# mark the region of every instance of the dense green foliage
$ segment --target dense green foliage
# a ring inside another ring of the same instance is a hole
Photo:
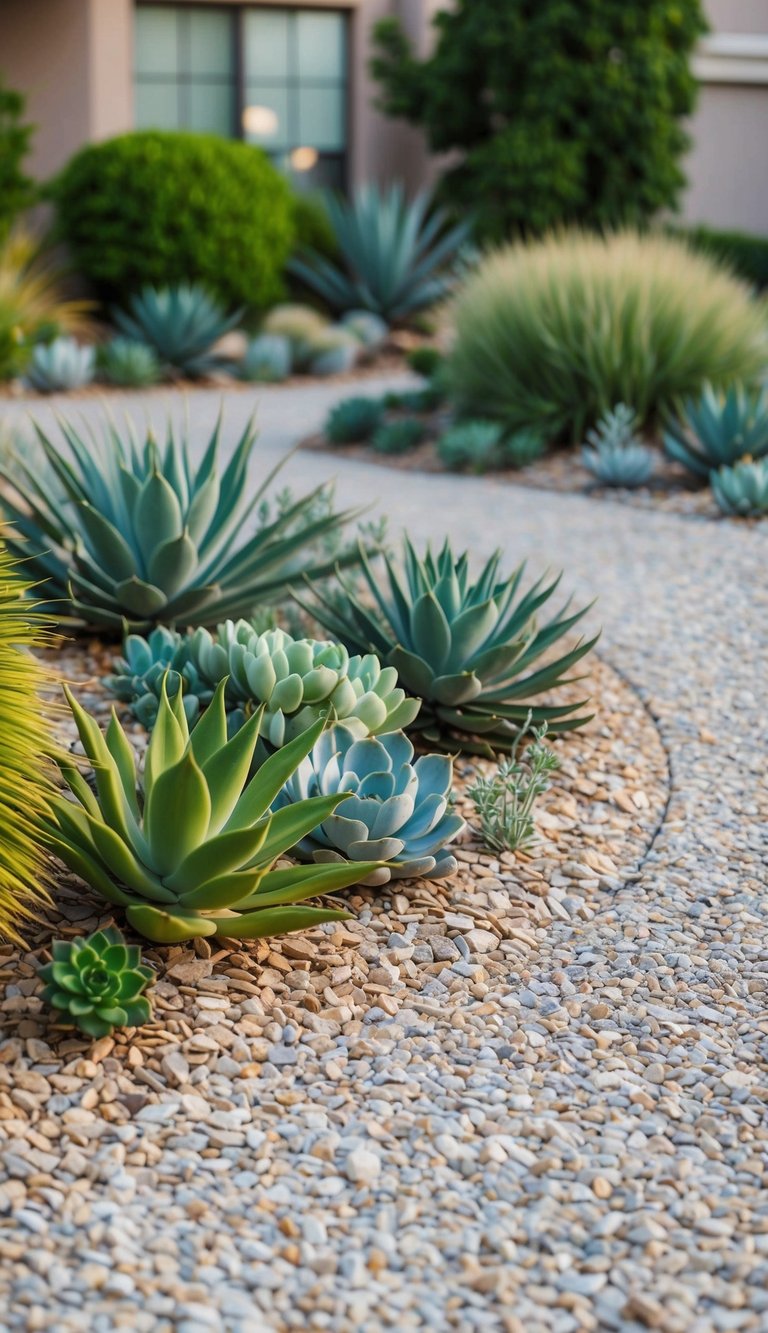
[[[25,99],[20,93],[5,87],[0,81],[0,242],[4,238],[13,222],[20,213],[34,203],[37,196],[37,186],[25,173],[22,165],[29,150],[33,127],[24,122]]]
[[[300,802],[272,815],[270,804],[321,735],[323,720],[267,759],[249,780],[261,719],[259,711],[228,741],[223,680],[204,716],[190,734],[179,694],[170,701],[163,691],[158,716],[140,773],[128,738],[114,715],[105,736],[95,721],[66,691],[85,753],[92,766],[94,789],[70,760],[61,760],[62,773],[75,801],[64,795],[55,796],[47,829],[51,849],[111,904],[122,907],[132,928],[157,943],[173,943],[216,934],[233,938],[259,938],[346,917],[344,911],[295,905],[312,896],[346,887],[377,868],[377,862],[274,869],[274,863],[346,799],[343,793]]]
[[[325,731],[282,789],[275,803],[276,810],[317,796],[329,796],[340,791],[352,793],[350,799],[301,840],[294,850],[305,862],[376,861],[387,863],[364,878],[367,885],[379,885],[398,878],[443,878],[455,872],[458,862],[446,846],[462,832],[465,821],[451,810],[452,760],[444,755],[422,755],[414,762],[414,747],[402,731],[391,731],[378,737],[362,738],[345,723]]]
[[[46,983],[41,997],[90,1037],[97,1038],[111,1034],[116,1027],[141,1025],[151,1018],[150,1003],[143,993],[154,974],[152,969],[142,964],[139,946],[126,944],[120,932],[112,927],[94,933],[87,938],[79,937],[69,941],[55,940],[52,945],[52,961],[40,968],[40,977]]]
[[[60,424],[69,453],[37,428],[49,474],[40,471],[39,462],[15,453],[1,473],[18,494],[18,502],[7,488],[0,498],[0,506],[16,532],[7,541],[38,583],[38,594],[58,617],[72,616],[112,632],[161,624],[210,624],[229,616],[247,615],[281,594],[305,572],[321,577],[356,557],[356,549],[323,548],[326,541],[336,539],[350,512],[335,512],[323,486],[272,511],[266,493],[277,467],[257,482],[248,478],[256,437],[253,421],[247,423],[225,467],[220,470],[221,418],[197,467],[193,465],[185,434],[177,434],[170,422],[163,444],[150,432],[140,440],[127,422],[123,432],[108,421],[103,438],[85,436],[63,419]]]
[[[61,237],[67,242],[76,264],[104,301],[121,303],[148,284],[162,286],[199,281],[226,304],[262,309],[281,297],[283,269],[294,242],[294,207],[289,185],[258,148],[212,135],[153,130],[139,131],[85,147],[75,155],[51,187]]]
[[[678,162],[689,141],[680,123],[694,108],[696,85],[688,60],[704,25],[700,0],[645,0],[641,5],[610,0],[461,0],[437,14],[435,51],[424,60],[417,60],[398,20],[385,19],[376,26],[372,72],[382,85],[381,105],[387,113],[423,127],[431,151],[459,153],[461,159],[444,175],[442,193],[460,212],[476,211],[481,234],[501,240],[516,232],[538,233],[567,221],[598,226],[637,223],[674,204],[684,179]]]
[[[693,248],[710,255],[728,265],[736,275],[760,292],[768,289],[768,236],[747,234],[733,231],[725,231],[698,225],[680,232]]]
[[[583,702],[529,704],[530,699],[568,683],[567,671],[585,656],[597,640],[580,640],[556,658],[540,659],[580,621],[586,609],[571,613],[568,603],[545,622],[537,615],[556,589],[559,578],[547,583],[544,577],[522,594],[523,565],[505,579],[498,579],[500,553],[489,560],[476,580],[470,577],[468,552],[455,556],[448,540],[436,556],[429,548],[421,559],[406,537],[401,569],[386,555],[384,577],[374,571],[361,550],[367,602],[349,579],[340,578],[346,598],[333,600],[315,586],[315,598],[304,608],[352,651],[372,652],[396,669],[403,687],[423,703],[411,727],[432,743],[448,750],[461,749],[487,752],[509,749],[526,718],[536,724],[546,722],[555,731],[576,727],[589,720],[578,712]]]
[[[757,384],[768,368],[768,332],[764,312],[743,285],[704,256],[667,237],[626,232],[604,237],[572,232],[527,244],[521,242],[490,255],[465,285],[456,303],[456,341],[450,361],[449,387],[462,414],[498,418],[508,429],[533,428],[549,436],[582,441],[587,428],[618,402],[632,403],[641,424],[651,422],[681,397],[698,393],[707,380],[720,387],[738,380]]]

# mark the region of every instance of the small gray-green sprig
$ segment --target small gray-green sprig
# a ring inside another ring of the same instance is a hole
[[[484,842],[491,850],[502,851],[529,850],[537,841],[533,812],[534,803],[550,786],[549,775],[560,768],[560,760],[545,742],[547,725],[532,730],[530,713],[508,757],[501,760],[495,772],[487,776],[478,774],[468,793],[475,806]],[[531,738],[522,757],[520,751],[523,740],[529,733]]]

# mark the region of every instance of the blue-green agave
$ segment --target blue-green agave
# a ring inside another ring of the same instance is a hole
[[[86,938],[78,937],[70,941],[55,940],[52,945],[52,961],[39,969],[39,976],[46,983],[41,997],[89,1036],[96,1038],[111,1034],[116,1027],[137,1027],[151,1019],[150,1002],[143,993],[154,974],[152,969],[142,964],[139,946],[126,944],[121,933],[114,926],[95,932]]]
[[[94,347],[81,345],[73,337],[61,336],[55,338],[49,343],[40,342],[34,347],[25,372],[25,380],[30,387],[42,393],[49,393],[72,390],[88,385],[94,377],[95,363]]]
[[[318,514],[317,501],[326,488],[320,487],[269,516],[247,536],[249,519],[257,515],[281,463],[256,484],[247,473],[256,438],[252,420],[245,427],[226,467],[220,471],[221,418],[196,469],[184,436],[177,435],[170,424],[164,444],[149,433],[141,441],[127,425],[123,432],[108,421],[104,439],[83,437],[67,420],[59,422],[71,457],[38,427],[40,441],[52,478],[41,473],[39,466],[17,451],[0,473],[18,493],[18,501],[6,488],[0,496],[0,510],[14,527],[7,544],[38,584],[38,596],[58,618],[70,616],[111,631],[150,629],[155,624],[213,623],[228,616],[247,616],[264,603],[276,600],[303,571],[323,576],[357,557],[354,547],[324,555],[321,544],[354,515],[325,506]]]
[[[423,877],[440,878],[454,873],[458,865],[448,846],[465,828],[463,819],[451,810],[452,759],[444,755],[423,755],[414,762],[414,747],[401,731],[362,739],[345,724],[338,724],[323,733],[276,798],[276,810],[313,798],[327,797],[339,792],[351,793],[350,799],[296,844],[295,851],[303,860],[319,863],[380,861],[384,863],[371,873],[361,872],[360,883],[382,885],[391,879]]]
[[[589,608],[570,613],[569,602],[542,624],[536,615],[557,588],[559,577],[548,583],[543,577],[521,595],[524,564],[507,579],[498,579],[500,552],[489,560],[476,580],[470,577],[468,553],[456,557],[448,540],[436,557],[429,547],[421,559],[406,537],[402,575],[390,557],[385,557],[385,579],[376,574],[362,551],[361,562],[369,600],[362,600],[355,585],[340,576],[347,600],[333,599],[307,579],[315,594],[311,603],[299,603],[351,651],[372,652],[397,671],[401,683],[410,694],[422,700],[422,707],[412,726],[430,743],[450,751],[456,748],[484,753],[509,749],[529,714],[533,726],[546,721],[551,733],[579,726],[590,719],[579,712],[585,701],[562,703],[532,702],[541,694],[571,682],[566,673],[590,651],[597,639],[580,640],[556,657],[548,651],[578,623]]]
[[[151,346],[162,366],[188,377],[198,377],[226,367],[227,360],[214,352],[215,344],[236,326],[242,314],[240,310],[229,313],[204,287],[194,284],[180,284],[175,286],[158,288],[148,285],[130,299],[127,310],[113,310],[113,321],[120,332],[129,339]]]
[[[643,485],[650,479],[653,471],[653,455],[651,450],[643,444],[636,434],[638,419],[633,409],[624,404],[620,403],[600,418],[595,429],[588,431],[586,445],[581,448],[582,461],[587,470],[604,486],[611,487],[631,488]]]
[[[752,391],[735,384],[723,394],[707,384],[699,399],[687,399],[682,406],[679,419],[670,419],[663,435],[665,447],[670,457],[681,463],[693,474],[707,479],[713,469],[734,464],[748,454],[753,460],[768,455],[768,391]]]
[[[204,715],[191,733],[178,693],[169,700],[164,690],[141,772],[137,772],[134,752],[114,713],[106,734],[66,690],[85,753],[93,768],[93,788],[71,760],[59,760],[62,773],[74,800],[63,794],[54,797],[45,827],[50,850],[109,903],[121,908],[132,928],[154,942],[168,944],[216,934],[233,938],[259,938],[347,917],[343,910],[300,905],[308,898],[347,887],[379,866],[375,861],[362,868],[346,864],[274,867],[277,861],[348,798],[342,793],[305,801],[273,814],[271,804],[322,733],[323,719],[266,760],[250,778],[262,715],[257,711],[232,739],[228,739],[222,680]]]
[[[743,459],[732,467],[722,467],[710,475],[710,482],[715,499],[721,512],[730,516],[759,517],[768,515],[768,457],[756,460]]]

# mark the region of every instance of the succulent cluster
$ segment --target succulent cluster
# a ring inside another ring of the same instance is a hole
[[[379,351],[388,338],[389,328],[386,322],[379,316],[367,310],[350,310],[342,318],[341,325],[355,337],[363,350],[362,354],[365,359]]]
[[[380,424],[373,433],[371,440],[372,446],[377,452],[390,455],[399,455],[409,452],[422,442],[426,433],[424,423],[416,417],[405,417]]]
[[[650,479],[653,471],[653,455],[651,450],[641,442],[636,433],[638,418],[633,409],[620,402],[610,411],[603,414],[596,427],[587,433],[587,443],[581,450],[583,464],[602,486],[631,488],[643,485]]]
[[[101,349],[99,355],[99,367],[102,378],[115,386],[138,388],[155,383],[160,378],[160,366],[154,350],[144,342],[121,336],[114,338]]]
[[[59,336],[48,343],[42,342],[35,345],[26,369],[25,378],[28,385],[39,392],[48,393],[78,389],[88,384],[93,380],[95,369],[95,353],[93,347],[81,345],[73,337]]]
[[[724,466],[710,474],[710,482],[713,494],[721,512],[730,516],[757,517],[768,515],[768,456],[755,460],[744,458],[731,467]]]
[[[343,792],[304,801],[272,814],[271,804],[322,733],[323,719],[267,759],[249,779],[262,718],[259,711],[228,740],[223,680],[204,715],[191,734],[178,692],[170,701],[164,690],[141,773],[127,737],[114,715],[105,736],[93,718],[66,692],[85,753],[93,768],[93,789],[73,763],[63,758],[59,764],[74,801],[63,795],[53,796],[45,825],[48,847],[110,903],[123,909],[132,928],[157,943],[172,943],[215,934],[233,938],[258,938],[346,917],[345,911],[299,905],[312,896],[347,887],[377,869],[377,862],[322,866],[275,868],[275,862],[324,820],[346,799]]]
[[[172,287],[156,288],[148,285],[130,299],[127,310],[114,309],[113,317],[116,327],[128,339],[149,346],[164,369],[192,378],[206,375],[226,365],[226,360],[215,353],[215,344],[237,325],[241,311],[229,313],[204,287],[194,284],[180,284]]]
[[[24,559],[53,615],[73,615],[88,623],[115,631],[194,622],[210,625],[223,617],[248,615],[286,588],[305,569],[322,576],[356,555],[354,551],[322,553],[323,540],[336,535],[351,514],[315,510],[323,486],[293,502],[243,537],[243,530],[262,504],[276,468],[257,485],[247,479],[256,436],[252,421],[247,424],[224,470],[219,469],[221,421],[216,426],[199,466],[194,469],[186,441],[169,426],[164,444],[150,433],[142,440],[109,424],[104,442],[82,436],[63,419],[60,426],[72,458],[38,428],[38,434],[52,478],[41,474],[37,465],[17,452],[1,473],[20,495],[18,501],[4,491],[0,504],[15,533],[7,541],[12,552]]]
[[[333,713],[361,737],[410,725],[418,711],[418,703],[397,686],[397,671],[391,667],[383,668],[374,655],[351,657],[339,643],[294,638],[279,628],[261,632],[252,622],[242,621],[219,624],[215,637],[202,627],[185,637],[159,628],[146,639],[130,635],[124,643],[124,657],[115,663],[115,672],[103,681],[117,698],[131,703],[134,714],[147,726],[152,726],[164,688],[172,696],[181,684],[184,712],[193,725],[221,681],[226,681],[225,703],[229,714],[229,731],[233,734],[258,707],[265,709],[260,734],[269,747],[279,748],[319,718]]]
[[[345,601],[333,600],[314,585],[315,598],[302,606],[351,651],[376,653],[381,660],[396,669],[403,687],[423,704],[412,725],[433,745],[489,753],[510,748],[529,713],[534,726],[546,722],[552,732],[580,726],[589,719],[579,711],[585,702],[531,703],[532,698],[570,683],[566,673],[590,651],[597,639],[581,640],[556,657],[549,652],[581,619],[588,607],[571,614],[568,603],[541,625],[536,615],[556,589],[559,578],[548,583],[542,578],[521,594],[524,566],[518,567],[508,579],[498,579],[500,554],[490,558],[477,579],[471,579],[467,552],[456,558],[448,540],[436,557],[429,548],[421,559],[406,537],[402,572],[385,556],[385,579],[379,578],[361,550],[361,566],[372,605],[362,600],[355,585],[342,577]]]
[[[275,803],[276,809],[339,792],[350,793],[349,799],[299,842],[294,850],[303,860],[316,862],[363,861],[385,862],[361,881],[376,886],[395,878],[443,877],[454,873],[457,862],[447,847],[464,829],[464,821],[450,809],[452,762],[446,755],[423,755],[414,762],[414,747],[401,731],[363,739],[347,725],[341,723],[324,732],[281,791]]]
[[[731,466],[746,456],[756,460],[768,455],[768,390],[750,391],[736,384],[724,392],[719,392],[708,384],[698,399],[685,399],[678,418],[670,418],[664,431],[664,444],[669,456],[696,476],[707,478],[714,469]]]
[[[480,474],[500,465],[502,428],[498,422],[476,420],[456,423],[440,435],[437,440],[437,453],[441,462],[451,470],[467,470]]]
[[[117,1027],[142,1025],[151,1018],[150,1003],[143,993],[153,976],[152,969],[141,964],[139,946],[127,945],[118,929],[108,928],[96,932],[86,938],[78,937],[70,941],[57,940],[52,943],[52,961],[40,968],[39,974],[45,985],[41,997],[93,1039],[108,1035]]]
[[[263,333],[249,341],[243,358],[239,366],[239,375],[242,380],[261,382],[276,382],[286,379],[291,372],[292,364],[291,344],[286,336],[274,333]]]
[[[372,327],[368,325],[366,312],[352,312],[350,319],[339,324],[332,324],[312,307],[288,304],[274,307],[264,319],[262,337],[279,338],[287,342],[290,355],[290,365],[292,369],[320,376],[342,373],[351,370],[361,355],[371,355],[386,334],[386,326],[379,323]],[[362,324],[360,318],[364,314],[366,322]]]
[[[332,408],[327,418],[324,429],[326,437],[331,443],[339,445],[367,440],[382,422],[383,406],[379,399],[357,396],[342,401]]]

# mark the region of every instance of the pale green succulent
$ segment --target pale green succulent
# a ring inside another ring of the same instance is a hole
[[[710,482],[715,499],[721,512],[730,516],[759,517],[768,515],[768,457],[756,460],[744,458],[732,467],[723,467],[711,473]]]
[[[679,419],[670,419],[664,433],[664,445],[670,457],[684,465],[692,473],[707,479],[713,469],[734,464],[748,454],[753,460],[768,455],[768,391],[751,392],[735,384],[723,394],[707,384],[699,399],[688,399],[683,403]]]
[[[456,423],[438,437],[436,445],[438,457],[445,466],[453,470],[468,470],[479,474],[501,466],[502,427],[499,423],[477,419]]]
[[[292,370],[292,353],[290,340],[285,335],[263,333],[249,341],[238,372],[240,378],[247,381],[266,382],[278,382],[287,378]]]
[[[228,741],[222,680],[209,707],[191,735],[178,693],[170,700],[164,691],[141,773],[137,773],[134,752],[114,713],[105,736],[95,721],[66,691],[85,753],[93,768],[93,788],[70,760],[59,761],[74,801],[61,794],[52,799],[45,829],[50,850],[110,903],[123,909],[130,925],[153,942],[168,944],[216,934],[233,938],[259,938],[347,917],[347,912],[321,907],[296,906],[311,897],[347,887],[358,880],[361,867],[348,865],[274,868],[275,862],[346,799],[343,793],[298,803],[285,810],[271,813],[272,802],[320,736],[322,720],[265,761],[249,780],[262,714],[257,713]],[[379,867],[372,861],[362,873],[371,873]]]
[[[226,467],[220,471],[221,419],[197,468],[193,466],[186,440],[169,425],[164,445],[149,432],[143,440],[108,421],[104,439],[85,437],[63,418],[59,424],[71,457],[38,427],[38,434],[52,478],[41,473],[39,465],[17,450],[0,473],[20,496],[18,503],[5,487],[0,495],[0,509],[14,528],[6,543],[35,579],[37,597],[54,616],[70,616],[112,631],[147,629],[157,624],[213,623],[228,616],[244,616],[286,593],[291,583],[305,571],[323,577],[357,557],[354,547],[324,553],[323,541],[337,534],[352,514],[334,512],[333,504],[318,505],[328,490],[322,486],[274,512],[268,505],[264,520],[252,529],[280,463],[257,483],[247,475],[256,439],[253,421],[247,423]]]
[[[364,310],[351,310],[344,315],[341,321],[342,326],[350,331],[364,349],[364,354],[370,356],[380,349],[387,339],[389,332],[389,327],[384,319],[370,311]]]
[[[218,627],[216,640],[206,629],[197,629],[189,641],[189,662],[198,681],[211,690],[227,678],[227,704],[241,715],[233,720],[235,726],[261,705],[266,709],[261,731],[265,741],[276,748],[295,738],[320,716],[327,716],[331,710],[361,737],[410,725],[418,711],[418,701],[408,698],[397,684],[397,670],[383,667],[373,654],[350,658],[345,648],[333,642],[293,638],[280,628],[258,633],[251,624],[242,620],[236,623],[229,621]]]
[[[321,377],[349,372],[354,366],[360,354],[360,342],[350,330],[340,326],[329,326],[312,335],[309,341],[306,365],[309,374]]]
[[[583,465],[604,487],[631,488],[643,485],[650,479],[653,471],[653,453],[636,434],[638,419],[635,410],[620,402],[613,410],[604,414],[597,423],[597,427],[587,433],[587,445],[583,446],[581,453]]]
[[[274,307],[267,315],[262,326],[263,333],[287,338],[290,345],[293,366],[299,370],[305,370],[311,356],[314,340],[330,327],[327,319],[312,307],[299,304],[283,304]]]
[[[447,847],[465,828],[463,819],[451,810],[452,759],[443,755],[423,755],[413,762],[414,748],[402,731],[363,739],[346,724],[337,724],[322,734],[278,795],[273,808],[278,809],[316,797],[348,792],[352,797],[300,841],[294,850],[305,862],[376,861],[385,863],[368,875],[361,874],[361,882],[376,886],[398,878],[443,878],[455,872],[458,862]]]
[[[49,343],[39,343],[34,347],[25,374],[25,380],[30,387],[42,393],[74,390],[89,384],[94,377],[95,363],[95,353],[93,347],[80,345],[73,337],[61,336],[55,338]]]
[[[533,704],[535,697],[570,682],[566,672],[590,651],[597,639],[581,640],[553,659],[548,651],[576,625],[588,608],[569,614],[569,602],[542,624],[536,614],[553,593],[560,579],[547,583],[542,577],[521,596],[522,564],[507,579],[498,580],[499,552],[488,561],[477,580],[470,578],[468,553],[455,558],[448,540],[436,557],[429,548],[420,559],[407,537],[404,543],[404,578],[387,555],[384,578],[375,573],[362,552],[361,559],[369,600],[362,600],[355,585],[340,577],[345,598],[333,600],[307,579],[315,600],[300,604],[351,651],[374,652],[384,663],[395,667],[404,689],[422,701],[422,709],[412,725],[425,739],[450,751],[455,748],[485,753],[509,749],[529,713],[534,726],[546,721],[551,732],[580,726],[590,719],[579,712],[584,702]]]

